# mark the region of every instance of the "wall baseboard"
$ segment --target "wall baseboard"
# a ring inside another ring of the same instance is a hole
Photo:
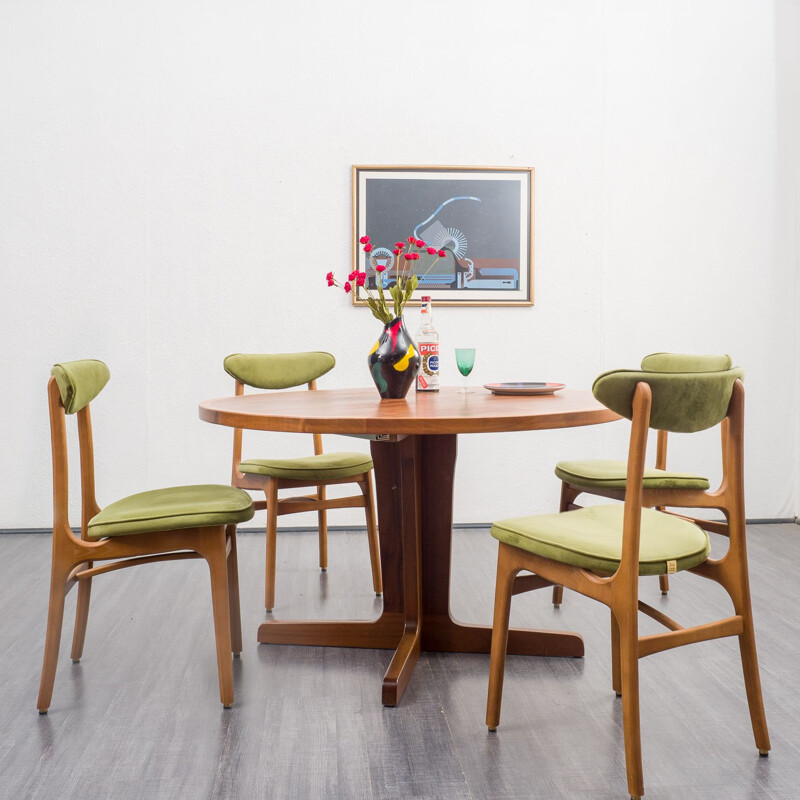
[[[45,528],[0,528],[0,535],[35,534],[51,534],[53,529]],[[800,525],[800,517],[791,517],[787,518],[756,518],[747,520],[747,524],[779,524],[792,523]],[[453,530],[465,530],[486,529],[490,528],[492,523],[457,523],[453,525]],[[328,531],[333,533],[340,532],[365,532],[366,528],[362,525],[350,526],[328,526]],[[318,528],[309,526],[300,526],[296,527],[279,527],[280,532],[295,533],[301,533],[316,532]],[[264,533],[264,527],[258,528],[239,528],[238,533],[251,534]],[[73,529],[75,533],[79,534],[79,529]]]

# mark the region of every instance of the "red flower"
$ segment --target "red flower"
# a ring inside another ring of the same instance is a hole
[[[358,271],[357,270],[352,272],[348,275],[348,279],[349,281],[353,281],[356,277],[358,275]]]
[[[405,243],[401,241],[395,243],[395,247],[398,248],[402,249],[405,245]]]
[[[349,281],[344,284],[344,289],[346,293],[350,293],[352,288],[352,286],[350,282]]]
[[[365,244],[369,243],[370,239],[370,237],[365,235],[361,237],[359,241],[360,241],[361,244]]]
[[[437,254],[440,258],[442,258],[446,256],[446,251],[442,249],[443,250],[439,250]]]
[[[375,267],[375,271],[379,273],[383,272],[386,268],[384,265],[380,265],[380,264]]]
[[[409,236],[407,240],[410,244],[415,244],[416,242],[416,238],[413,236]]]
[[[416,240],[416,242],[415,243],[418,248],[420,248],[424,247],[426,243],[422,240]]]
[[[407,261],[412,260],[413,258],[413,254],[405,253],[403,256],[403,258]]]
[[[363,250],[364,252],[368,253],[373,249],[373,245],[368,243],[364,245]]]
[[[357,274],[356,282],[357,286],[364,286],[366,278],[366,272],[362,272]]]
[[[427,253],[430,255],[436,254],[436,248],[429,246],[427,248]]]
[[[330,286],[335,286],[333,278],[328,278],[328,280],[327,284],[330,288]]]
[[[392,251],[395,256],[400,255],[401,251],[401,248],[397,248],[393,250]]]
[[[326,279],[328,282],[333,281],[333,273],[332,271],[328,273],[327,272]]]
[[[417,252],[413,254],[412,255],[413,260],[419,260],[420,256],[421,255]]]

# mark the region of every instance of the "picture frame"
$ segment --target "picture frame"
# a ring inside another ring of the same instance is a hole
[[[534,167],[402,166],[357,166],[352,167],[353,269],[367,274],[366,287],[356,285],[352,294],[353,304],[366,306],[367,288],[375,292],[378,280],[388,289],[404,263],[393,252],[398,242],[412,236],[437,249],[437,255],[410,263],[421,282],[410,304],[419,304],[421,295],[429,295],[438,306],[529,306],[534,304]],[[359,238],[369,235],[372,250],[365,254]]]

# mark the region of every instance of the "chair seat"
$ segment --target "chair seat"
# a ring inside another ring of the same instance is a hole
[[[233,487],[221,485],[194,485],[153,490],[132,495],[110,504],[88,522],[88,535],[91,539],[201,527],[234,524],[250,520],[254,515],[251,497],[244,491]]]
[[[510,519],[494,523],[490,532],[497,540],[540,556],[566,564],[610,574],[618,568],[621,555],[624,506],[620,504],[588,507],[567,512]],[[642,509],[640,551],[640,575],[666,574],[668,570],[667,561],[674,561],[676,571],[688,569],[705,561],[710,551],[709,538],[706,532],[691,522],[650,509]]]
[[[579,487],[592,488],[625,488],[627,465],[625,461],[603,460],[577,460],[559,462],[555,468],[555,475],[563,481]],[[702,475],[652,468],[644,468],[643,489],[693,489],[706,490],[710,488],[709,480]]]
[[[239,468],[242,473],[259,474],[271,477],[299,480],[328,480],[351,477],[370,471],[373,466],[372,458],[361,453],[345,452],[338,452],[290,459],[249,459],[240,463]]]

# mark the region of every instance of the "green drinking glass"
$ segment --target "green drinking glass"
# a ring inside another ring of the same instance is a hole
[[[467,383],[467,379],[473,368],[475,359],[475,348],[455,348],[457,366],[464,379],[464,387],[458,391],[461,393],[468,393]]]

